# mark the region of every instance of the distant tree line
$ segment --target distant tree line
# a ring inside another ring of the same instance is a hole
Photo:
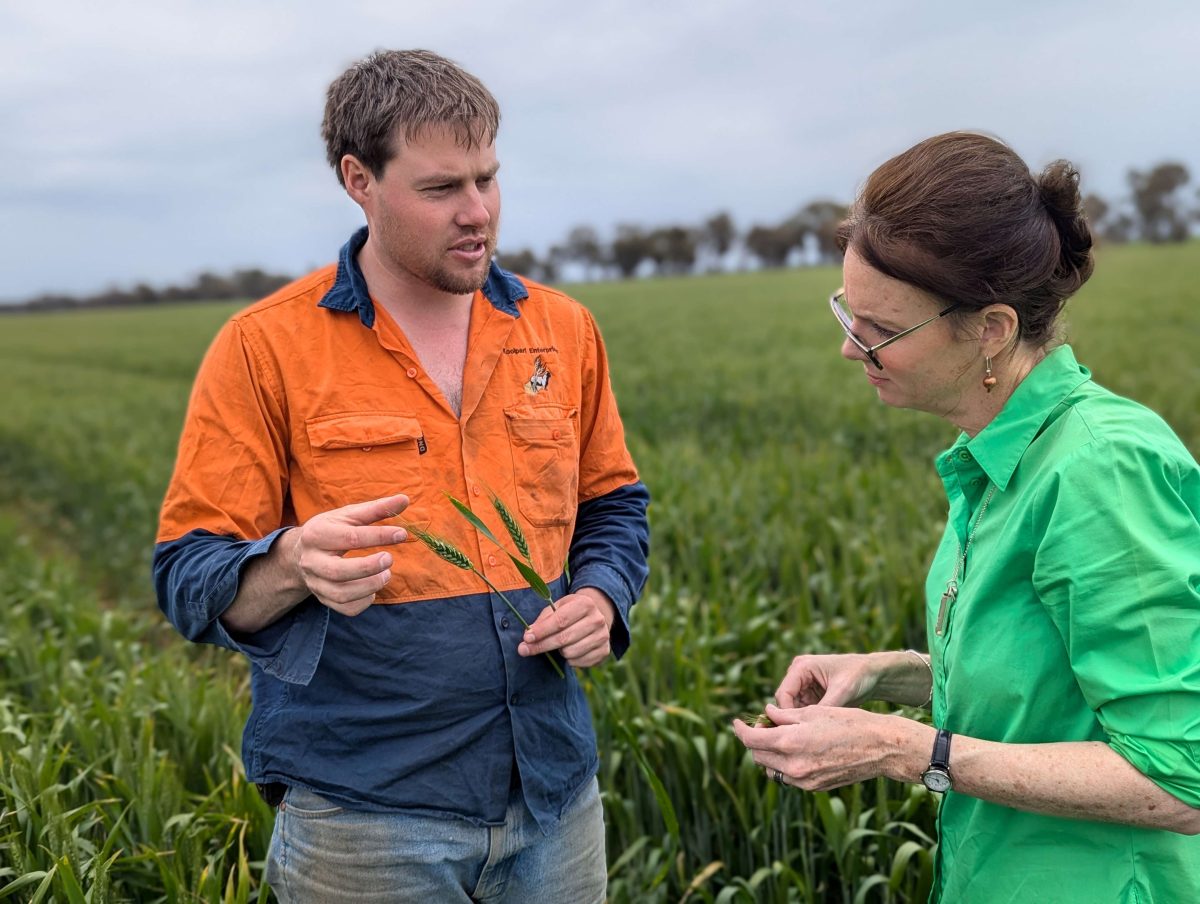
[[[1192,223],[1200,222],[1200,191],[1190,202],[1188,192],[1190,174],[1184,163],[1164,162],[1146,171],[1130,170],[1126,176],[1131,195],[1124,204],[1113,205],[1095,194],[1085,196],[1084,207],[1094,233],[1102,240],[1118,243],[1139,240],[1155,243],[1180,242],[1187,240],[1192,233]]]
[[[208,272],[202,273],[190,284],[157,289],[142,282],[128,290],[115,288],[84,297],[61,294],[44,294],[18,305],[0,305],[0,312],[8,310],[62,310],[97,307],[117,307],[180,302],[261,298],[292,281],[293,277],[281,274],[272,274],[256,268],[235,270],[231,275],[223,276]]]
[[[757,266],[761,268],[778,268],[794,264],[836,263],[842,258],[836,243],[836,230],[848,207],[833,200],[813,201],[779,223],[753,225],[740,232],[728,211],[716,214],[698,226],[672,225],[649,228],[628,224],[618,225],[611,241],[605,244],[594,228],[585,225],[573,228],[562,244],[552,246],[543,257],[528,248],[500,253],[501,263],[509,269],[546,282],[556,281],[565,265],[574,265],[585,279],[681,274]],[[1121,243],[1139,240],[1154,243],[1186,241],[1200,218],[1200,193],[1189,195],[1190,174],[1183,163],[1165,162],[1145,171],[1133,169],[1128,172],[1129,197],[1113,203],[1093,193],[1084,197],[1084,210],[1098,242]]]
[[[500,252],[499,259],[503,267],[545,282],[555,282],[567,265],[573,265],[584,280],[619,278],[627,279],[640,275],[678,275],[746,268],[752,262],[763,268],[780,268],[792,263],[832,263],[841,259],[835,241],[837,225],[846,215],[848,207],[835,201],[814,201],[778,224],[753,226],[741,233],[728,211],[716,213],[697,226],[676,224],[648,227],[627,223],[617,225],[611,242],[604,242],[594,228],[584,224],[571,229],[563,243],[552,246],[543,257],[528,248]]]
[[[548,283],[557,281],[568,265],[584,280],[628,278],[647,275],[679,275],[755,267],[771,269],[792,265],[837,263],[841,256],[836,244],[836,228],[847,212],[847,206],[833,200],[816,200],[776,224],[757,224],[740,231],[729,212],[717,212],[698,225],[673,224],[651,227],[628,223],[618,225],[611,240],[604,241],[595,228],[583,224],[570,230],[564,241],[540,255],[528,248],[501,251],[497,256],[505,268]],[[1180,242],[1188,239],[1200,217],[1200,192],[1190,194],[1190,173],[1183,163],[1165,162],[1144,171],[1133,169],[1126,173],[1130,196],[1113,202],[1091,193],[1084,198],[1084,210],[1099,242]],[[174,302],[262,298],[289,282],[293,277],[243,268],[227,276],[204,272],[188,285],[156,289],[143,283],[130,290],[115,289],[85,297],[49,293],[16,305],[0,305],[0,310],[46,310],[139,305]]]

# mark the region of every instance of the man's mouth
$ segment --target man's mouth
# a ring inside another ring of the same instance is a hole
[[[487,242],[485,237],[472,237],[472,238],[461,241],[451,246],[450,250],[458,255],[471,258],[476,258],[484,253],[487,246]]]

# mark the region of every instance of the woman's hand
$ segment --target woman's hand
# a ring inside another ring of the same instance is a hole
[[[883,775],[897,780],[917,781],[932,749],[934,730],[920,723],[898,716],[881,715],[848,708],[823,705],[789,709],[768,706],[766,714],[777,727],[750,727],[740,720],[734,722],[734,732],[752,753],[754,761],[772,776],[778,769],[780,782],[812,791],[824,791]]]
[[[879,663],[872,663],[872,656],[865,654],[834,654],[830,655],[802,655],[794,658],[775,694],[778,706],[787,709],[814,705],[848,707],[857,707],[871,698],[879,679]]]
[[[857,707],[869,700],[876,699],[898,704],[921,705],[929,698],[931,672],[917,657],[902,650],[867,654],[800,655],[794,658],[776,693],[776,701],[781,708],[788,709],[814,705],[844,707]]]

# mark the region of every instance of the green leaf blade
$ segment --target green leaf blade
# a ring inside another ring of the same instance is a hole
[[[468,506],[447,492],[445,495],[458,511],[481,533],[498,546],[503,547],[492,531],[487,526]]]

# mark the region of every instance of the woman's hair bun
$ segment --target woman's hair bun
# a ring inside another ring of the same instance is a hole
[[[1092,274],[1092,236],[1082,211],[1078,171],[1063,159],[1050,164],[1040,175],[1032,173],[1023,159],[997,138],[979,133],[959,131],[932,136],[884,163],[871,174],[837,233],[840,247],[851,250],[867,265],[886,276],[916,287],[947,304],[959,305],[964,313],[981,310],[993,304],[1007,304],[1018,313],[1020,340],[1039,348],[1054,340],[1057,319],[1065,302]]]
[[[1058,233],[1061,247],[1059,261],[1052,278],[1051,292],[1062,299],[1074,294],[1091,275],[1094,264],[1092,254],[1093,238],[1083,210],[1079,187],[1079,172],[1070,161],[1058,160],[1048,165],[1042,172],[1037,182],[1042,201]]]

